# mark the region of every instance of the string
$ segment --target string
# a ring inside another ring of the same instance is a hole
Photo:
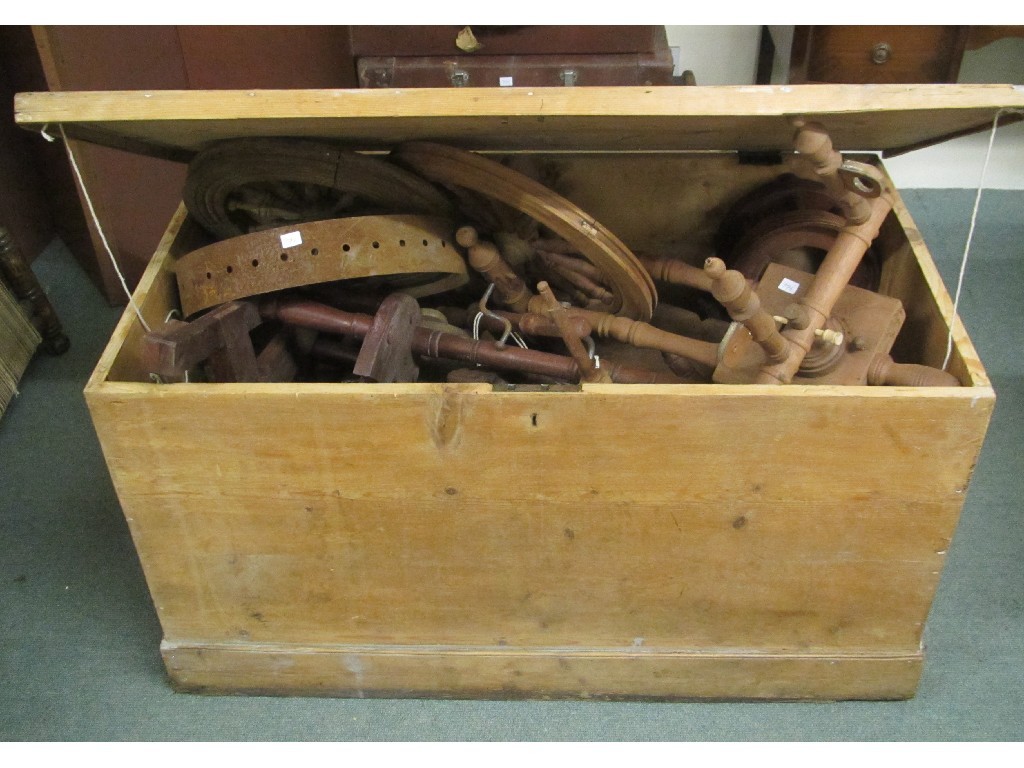
[[[960,267],[953,305],[953,314],[950,324],[947,339],[946,353],[941,369],[946,371],[952,355],[954,328],[958,315],[958,309],[973,237],[975,229],[987,172],[993,149],[999,118],[1004,114],[1009,113],[1024,114],[1023,110],[1004,108],[997,111],[993,119],[988,145],[981,172]]]
[[[133,297],[103,230],[71,147],[68,141],[62,124],[59,124],[60,132],[63,139],[65,148],[94,225],[111,263],[119,279],[128,301],[146,332],[151,331]],[[49,142],[56,140],[46,132],[47,124],[41,131],[41,135]]]

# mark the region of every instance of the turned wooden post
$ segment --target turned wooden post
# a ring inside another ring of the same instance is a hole
[[[4,227],[0,227],[0,276],[4,277],[16,299],[28,302],[33,316],[32,320],[43,339],[43,348],[51,355],[61,355],[69,349],[70,343],[63,329],[57,314],[24,256],[8,230]]]
[[[658,329],[648,323],[595,310],[573,307],[566,310],[568,318],[584,318],[598,336],[613,339],[640,347],[654,349],[687,358],[711,367],[717,365],[718,349],[716,344],[692,339]],[[517,312],[548,316],[549,304],[543,297],[533,293],[504,260],[494,245],[480,240],[477,232],[472,226],[463,226],[456,232],[456,241],[467,250],[469,264],[494,284],[497,300]]]
[[[659,329],[645,322],[586,309],[572,308],[569,313],[585,318],[591,325],[595,333],[602,338],[609,338],[638,347],[653,349],[686,358],[713,368],[718,364],[718,344],[690,338]]]
[[[789,344],[779,331],[774,318],[761,308],[760,299],[752,289],[743,274],[738,271],[727,269],[725,263],[717,257],[710,257],[705,261],[704,272],[711,281],[711,293],[727,311],[733,320],[742,323],[750,333],[752,338],[764,351],[769,361],[776,363],[784,361],[789,353]]]
[[[878,354],[872,361],[867,374],[867,384],[874,385],[927,387],[960,386],[959,380],[951,374],[936,368],[917,364],[903,364],[897,363],[888,355]]]
[[[788,324],[782,335],[789,343],[787,355],[782,361],[770,361],[760,370],[755,383],[765,384],[790,383],[798,371],[817,335],[824,327],[837,301],[880,230],[882,224],[892,208],[892,191],[877,172],[863,165],[858,172],[877,186],[872,197],[866,198],[847,188],[839,174],[844,161],[840,153],[834,149],[828,134],[820,124],[799,121],[794,139],[795,148],[811,165],[819,178],[844,199],[848,224],[839,233],[818,269],[808,290],[796,304],[793,310],[800,316],[801,322]]]
[[[660,329],[646,322],[598,311],[576,307],[566,308],[569,319],[582,318],[599,338],[609,338],[638,347],[652,349],[686,358],[713,368],[718,364],[718,344],[691,338]],[[547,305],[543,297],[535,295],[529,302],[528,313],[546,315]]]
[[[546,282],[542,281],[537,286],[538,292],[547,304],[547,314],[558,328],[562,339],[571,355],[579,368],[582,380],[591,383],[597,382],[610,383],[611,379],[608,373],[600,369],[594,359],[590,358],[579,338],[575,333],[566,308],[559,303]]]
[[[821,123],[796,121],[797,132],[794,138],[794,146],[797,152],[809,162],[815,174],[838,199],[844,215],[850,224],[860,224],[866,222],[870,214],[869,200],[847,188],[839,173],[843,160],[841,153],[834,149],[829,135]]]
[[[798,328],[789,323],[782,334],[790,344],[786,359],[777,363],[770,363],[763,367],[755,382],[763,384],[790,383],[815,340],[818,331],[822,330],[836,303],[870,245],[877,236],[882,223],[891,210],[892,202],[889,191],[885,190],[881,196],[870,200],[870,216],[864,223],[846,226],[838,235],[835,242],[817,271],[813,281],[807,291],[797,304],[803,320]]]
[[[524,281],[517,275],[503,258],[494,244],[480,240],[477,230],[471,226],[463,226],[457,230],[455,237],[458,244],[467,249],[469,265],[495,285],[496,300],[516,312],[525,312],[533,295]]]
[[[648,256],[641,254],[636,254],[644,267],[655,280],[689,287],[707,292],[711,291],[712,281],[704,270],[678,259]]]

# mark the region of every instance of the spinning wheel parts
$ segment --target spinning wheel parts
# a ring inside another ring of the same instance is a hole
[[[403,144],[387,159],[347,152],[317,141],[266,139],[225,142],[203,151],[191,165],[185,199],[191,213],[209,232],[226,239],[181,257],[176,268],[183,312],[189,317],[216,308],[192,323],[169,322],[163,331],[146,336],[151,355],[169,381],[188,375],[185,363],[200,360],[222,380],[276,380],[296,371],[286,340],[313,329],[331,334],[300,351],[347,361],[363,381],[411,381],[418,377],[418,360],[482,365],[519,374],[527,381],[720,382],[957,385],[953,377],[934,369],[896,364],[887,353],[904,318],[901,303],[857,287],[877,288],[880,261],[869,247],[891,203],[880,176],[870,167],[841,158],[822,131],[801,125],[794,142],[821,183],[787,174],[743,196],[724,219],[717,241],[723,261],[711,258],[703,269],[672,260],[636,254],[585,212],[533,178],[478,154],[427,142]],[[657,304],[655,279],[680,285],[716,299],[734,321],[730,329],[680,308],[650,324]],[[504,256],[514,252],[480,239],[472,226],[454,232],[455,208],[474,221],[474,204],[523,225],[518,232],[500,225],[493,234],[516,238],[528,255],[515,271]],[[414,299],[443,293],[468,283],[467,263],[491,285],[478,306],[466,311],[447,307],[438,327]],[[284,294],[290,288],[336,289],[372,313],[354,313]],[[664,357],[659,366],[624,366],[595,355],[595,337],[610,345]],[[276,335],[257,347],[252,340],[255,307],[243,299],[264,295],[258,313]],[[568,355],[528,349],[519,332],[546,348],[545,338],[560,338]],[[804,286],[785,302],[765,283],[753,291],[747,280]],[[463,324],[471,316],[474,333],[447,325],[453,310]],[[502,334],[498,343],[477,338],[477,326]],[[490,293],[511,313],[486,308]],[[480,379],[463,368],[455,378]],[[578,305],[559,302],[552,288]],[[503,344],[510,334],[522,348]]]
[[[498,201],[528,215],[566,241],[589,262],[598,268],[614,298],[608,311],[631,318],[649,320],[658,299],[653,280],[633,253],[613,234],[574,204],[532,179],[483,156],[446,146],[424,142],[412,142],[398,147],[393,154],[400,161],[435,182],[468,190]]]
[[[186,317],[221,303],[265,293],[340,280],[373,280],[381,288],[420,297],[460,287],[468,281],[465,262],[454,246],[452,226],[447,220],[428,216],[388,215],[346,218],[306,223],[243,235],[203,247],[182,257],[175,266],[182,310]]]
[[[745,194],[731,206],[724,216],[715,238],[714,243],[717,255],[728,264],[733,250],[744,234],[762,220],[778,214],[795,211],[820,211],[841,214],[838,200],[821,182],[801,178],[791,173],[785,173]]]
[[[216,237],[223,239],[292,223],[368,214],[426,214],[451,217],[452,206],[443,193],[428,182],[382,158],[343,150],[326,143],[309,140],[258,138],[226,141],[205,148],[190,163],[183,194],[184,205],[200,225]]]
[[[752,191],[739,200],[723,218],[716,237],[717,256],[730,268],[738,271],[752,281],[759,281],[769,263],[782,263],[809,272],[816,270],[835,241],[837,234],[849,223],[843,215],[839,199],[822,183],[787,174]],[[880,258],[875,248],[869,247],[851,279],[851,285],[877,291],[881,274]]]
[[[846,220],[834,213],[815,210],[803,210],[772,214],[751,227],[737,243],[726,261],[729,267],[738,271],[755,283],[760,280],[769,264],[780,263],[810,272],[816,272],[841,231],[847,226]],[[880,260],[874,248],[868,248],[850,279],[851,285],[869,290],[877,290],[880,282]]]

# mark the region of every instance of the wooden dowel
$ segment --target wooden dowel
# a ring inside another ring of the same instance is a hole
[[[580,381],[580,371],[575,361],[570,357],[511,346],[499,349],[491,342],[483,342],[449,333],[430,330],[421,326],[415,330],[412,351],[423,356],[463,361],[498,369],[538,374],[566,381]],[[299,299],[269,298],[260,303],[260,311],[263,317],[332,334],[364,338],[374,319],[369,315],[345,312],[316,302]],[[679,378],[605,360],[604,366],[613,383],[679,383]]]
[[[712,281],[701,268],[693,266],[678,259],[651,256],[636,254],[642,264],[655,280],[688,287],[707,292],[711,291]]]
[[[690,338],[659,329],[645,322],[591,310],[572,308],[569,313],[579,315],[588,321],[597,335],[602,338],[610,338],[639,347],[657,350],[684,357],[712,367],[716,366],[718,361],[718,345],[713,343]]]
[[[588,301],[593,299],[604,305],[610,306],[614,304],[615,300],[614,294],[593,280],[581,271],[576,271],[573,265],[565,264],[566,259],[559,261],[538,251],[538,257],[548,270],[560,276],[574,288],[582,293]]]

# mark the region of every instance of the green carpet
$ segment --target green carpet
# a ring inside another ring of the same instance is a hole
[[[585,702],[374,700],[208,697],[172,693],[158,653],[160,629],[80,391],[118,319],[58,242],[33,265],[60,313],[73,345],[64,357],[36,356],[22,382],[21,391],[0,424],[0,740],[1020,740],[1024,735],[1024,533],[1020,499],[1024,497],[1024,471],[1019,444],[1024,425],[1024,327],[1016,313],[1024,301],[1024,192],[988,191],[983,199],[961,313],[998,392],[997,408],[926,631],[927,657],[918,696],[906,702],[675,704]],[[962,190],[910,190],[903,195],[950,287],[954,286],[974,193]]]

